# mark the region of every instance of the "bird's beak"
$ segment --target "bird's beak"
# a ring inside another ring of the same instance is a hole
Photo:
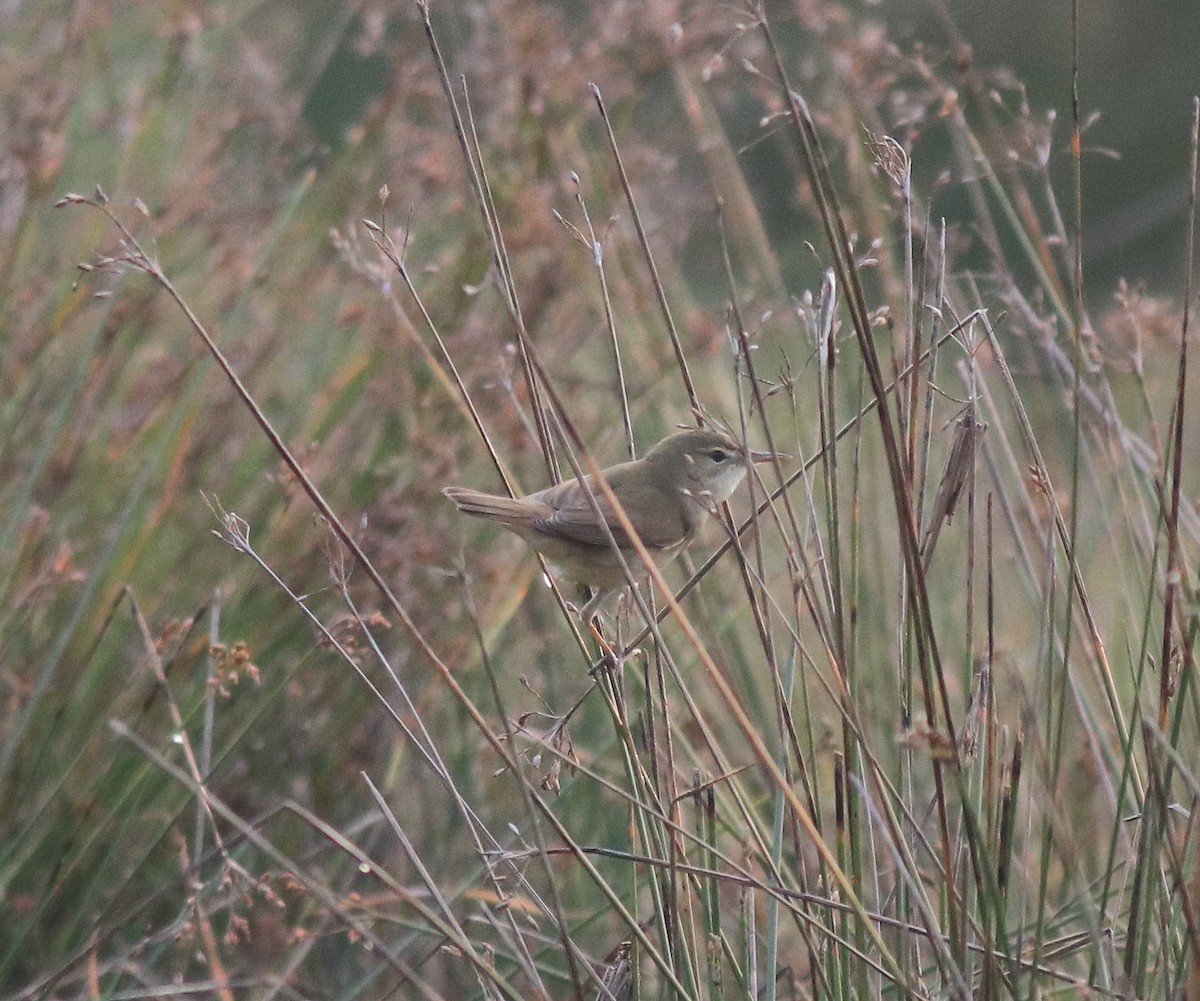
[[[790,458],[789,454],[783,453],[755,451],[750,451],[749,456],[752,463],[758,463],[769,462],[777,459],[781,460]]]

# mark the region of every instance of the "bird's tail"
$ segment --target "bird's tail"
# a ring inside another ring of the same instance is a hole
[[[506,524],[528,521],[529,513],[525,501],[494,495],[462,487],[446,487],[443,491],[444,495],[454,502],[460,511],[469,515]]]

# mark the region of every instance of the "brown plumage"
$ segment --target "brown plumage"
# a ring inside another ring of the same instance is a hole
[[[706,507],[729,498],[746,473],[746,458],[756,462],[772,458],[771,453],[749,453],[725,433],[709,429],[693,429],[669,435],[641,459],[605,468],[601,473],[656,562],[662,564],[674,558],[693,540],[706,515]],[[589,476],[585,478],[604,517],[602,525],[581,485],[575,478],[515,500],[460,487],[447,487],[443,491],[464,513],[498,523],[523,538],[535,550],[544,555],[562,576],[603,590],[625,585],[627,581],[603,526],[607,525],[632,571],[637,575],[641,562],[604,491]]]

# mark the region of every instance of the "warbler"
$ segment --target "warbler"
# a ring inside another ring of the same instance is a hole
[[[639,459],[608,467],[601,473],[641,541],[659,566],[673,560],[693,541],[712,507],[729,498],[747,473],[747,462],[764,462],[777,457],[775,453],[749,451],[724,432],[708,428],[683,430],[666,437]],[[635,576],[640,576],[641,561],[605,492],[590,474],[584,478],[604,519],[601,523],[579,479],[572,478],[552,487],[515,499],[451,485],[442,491],[465,514],[495,522],[524,539],[531,548],[545,556],[555,574],[600,591],[584,608],[585,617],[609,591],[629,583],[604,526]]]

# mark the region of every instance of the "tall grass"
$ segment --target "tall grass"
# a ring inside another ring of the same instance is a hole
[[[12,37],[42,57],[10,71],[27,86],[15,121],[36,135],[6,232],[0,466],[0,982],[10,997],[830,998],[1103,996],[1162,998],[1200,995],[1197,864],[1196,513],[1188,371],[1189,285],[1175,306],[1123,285],[1113,297],[1089,287],[1081,242],[1082,118],[1077,96],[1059,128],[965,62],[951,69],[835,4],[691,9],[677,26],[614,5],[585,14],[501,2],[486,8],[414,9],[326,22],[290,7],[13,18]],[[716,421],[789,457],[760,470],[686,558],[588,625],[517,540],[457,519],[438,491],[449,482],[520,493],[642,452],[679,422]]]

